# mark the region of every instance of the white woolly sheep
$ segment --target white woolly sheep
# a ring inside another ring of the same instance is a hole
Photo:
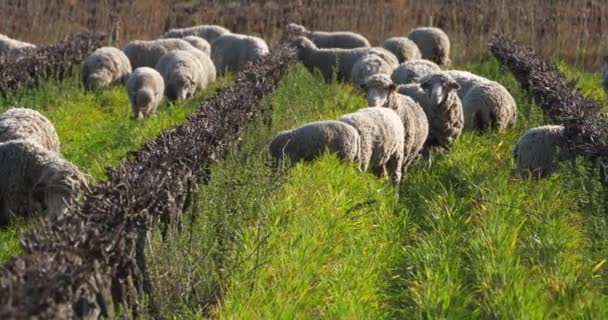
[[[408,38],[415,42],[421,53],[423,58],[433,61],[442,67],[447,67],[451,65],[450,54],[450,40],[446,33],[441,29],[433,27],[420,27],[414,29],[408,33]]]
[[[351,73],[356,62],[362,57],[367,55],[371,52],[383,58],[390,64],[394,63],[396,59],[393,54],[382,48],[365,48],[343,49],[339,48],[327,49],[320,49],[309,39],[305,37],[299,37],[291,43],[297,50],[298,54],[298,58],[310,72],[315,72],[316,69],[319,70],[325,80],[330,82],[335,70],[338,81],[347,81],[351,80]]]
[[[364,108],[352,113],[342,116],[338,120],[354,127],[358,132],[361,138],[361,144],[359,154],[359,160],[360,168],[365,171],[371,168],[372,172],[376,174],[391,178],[393,185],[398,186],[401,180],[404,157],[404,144],[405,132],[404,126],[399,117],[394,111],[386,108]]]
[[[82,187],[86,186],[86,180],[78,168],[54,152],[47,150],[36,143],[28,140],[13,140],[6,142],[0,143],[0,199],[0,225],[9,223],[11,215],[24,216],[40,213],[46,209],[49,216],[56,217],[65,213],[69,205],[73,203]]]
[[[422,59],[413,60],[407,61],[401,64],[396,68],[394,70],[391,76],[393,82],[398,85],[405,85],[418,82],[420,78],[427,74],[440,71],[441,69],[438,65],[433,62],[429,60]]]
[[[201,88],[205,88],[217,79],[217,71],[215,66],[210,56],[207,54],[197,49],[193,48],[190,48],[185,50],[195,56],[201,63],[204,69],[205,76],[201,84]]]
[[[387,50],[391,52],[398,58],[398,62],[401,63],[412,60],[422,59],[422,55],[417,45],[413,41],[406,37],[391,37],[384,42],[383,47]]]
[[[370,42],[362,35],[352,32],[343,31],[335,32],[313,31],[307,30],[304,26],[293,23],[289,23],[287,27],[288,32],[290,35],[295,37],[302,36],[306,37],[312,40],[318,48],[337,48],[348,49],[366,47],[371,47]]]
[[[162,75],[165,85],[164,95],[171,101],[179,99],[185,99],[194,95],[197,89],[204,89],[207,76],[205,73],[205,68],[197,57],[191,53],[185,50],[178,50],[167,53],[163,56],[157,64],[156,69]]]
[[[546,177],[552,174],[558,162],[570,159],[572,155],[566,139],[564,135],[564,127],[560,125],[547,125],[539,127],[533,128],[520,137],[513,150],[513,157],[515,161],[516,167],[513,171],[514,174],[524,178],[535,177]]]
[[[339,158],[351,162],[358,160],[360,148],[360,137],[358,131],[353,127],[345,123],[333,120],[312,122],[296,128],[279,132],[273,139],[269,145],[269,150],[271,155],[275,160],[288,159],[293,163],[301,161],[311,161],[322,155],[325,150],[336,153]]]
[[[490,81],[474,85],[468,92],[462,101],[464,116],[464,126],[465,130],[477,130],[484,132],[492,129],[502,131],[513,126],[516,122],[517,118],[517,106],[514,99],[506,88],[497,82]]]
[[[385,74],[390,76],[394,68],[387,62],[379,56],[373,53],[369,53],[369,54],[362,56],[355,64],[351,73],[351,82],[356,86],[358,86],[364,82],[369,76],[376,74]]]
[[[603,60],[603,64],[601,69],[602,77],[602,86],[606,94],[608,95],[608,56],[605,56],[601,59]]]
[[[399,86],[398,90],[400,94],[407,95],[420,104],[427,116],[429,124],[429,133],[427,142],[427,146],[436,146],[444,148],[449,148],[456,140],[460,135],[464,126],[464,117],[462,103],[456,92],[460,87],[454,79],[445,73],[439,72],[429,74],[421,78],[419,84],[411,84],[403,86]]]
[[[195,36],[200,37],[206,40],[211,43],[218,37],[224,34],[230,33],[229,30],[221,26],[215,25],[200,25],[184,28],[179,28],[171,29],[162,35],[161,38],[183,38],[187,36]]]
[[[0,33],[0,55],[11,54],[16,54],[24,50],[36,48],[36,46],[30,43],[25,42],[14,39]]]
[[[165,85],[163,77],[157,70],[147,67],[141,67],[134,70],[127,82],[126,87],[131,106],[132,111],[135,117],[142,119],[156,112],[159,104],[163,97]]]
[[[459,84],[461,88],[458,92],[460,99],[462,100],[470,90],[470,89],[479,84],[491,82],[491,80],[481,76],[472,73],[467,71],[457,70],[446,70],[444,72],[452,77]]]
[[[257,63],[261,58],[269,53],[269,48],[266,42],[262,39],[258,37],[229,33],[218,37],[211,45],[212,59],[216,67],[217,72],[222,75],[229,71],[239,71],[248,63]]]
[[[368,78],[360,87],[367,92],[368,107],[382,107],[391,109],[398,114],[403,124],[405,130],[404,143],[404,152],[403,171],[405,172],[412,163],[417,159],[425,144],[428,138],[429,130],[429,123],[426,114],[419,104],[409,97],[396,93],[397,87],[387,75],[377,74]]]
[[[6,142],[12,140],[30,140],[37,143],[44,148],[58,153],[60,150],[60,141],[54,126],[47,118],[35,110],[27,108],[10,108],[0,115],[0,142]]]
[[[119,49],[112,47],[103,47],[96,50],[87,57],[83,62],[82,77],[82,82],[86,90],[92,90],[104,88],[116,84],[125,84],[132,70],[131,63],[128,57]]]
[[[182,39],[159,39],[148,41],[138,40],[132,41],[123,49],[130,61],[133,69],[139,68],[144,66],[154,68],[162,56],[169,52],[176,50],[196,49],[188,42]]]
[[[196,36],[186,36],[182,38],[182,39],[186,41],[196,48],[210,56],[211,54],[211,46],[208,41],[200,37]]]

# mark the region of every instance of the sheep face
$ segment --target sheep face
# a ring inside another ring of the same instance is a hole
[[[172,78],[174,79],[166,86],[166,95],[168,99],[172,101],[180,99],[186,99],[192,96],[194,92],[195,87],[190,79],[182,76]]]
[[[135,99],[132,110],[135,116],[140,120],[144,118],[152,112],[154,107],[155,102],[155,98],[153,93],[148,90],[139,90],[136,94]]]
[[[105,72],[97,72],[97,73],[89,75],[85,83],[85,89],[90,90],[96,90],[110,85],[110,76]]]
[[[73,165],[65,163],[59,166],[53,166],[46,168],[42,173],[39,181],[34,188],[34,198],[43,203],[45,209],[51,217],[56,217],[66,213],[69,207],[74,202],[79,190],[86,185],[86,181],[80,172]]]
[[[429,95],[429,99],[434,106],[438,106],[445,102],[451,92],[459,90],[460,86],[455,80],[444,77],[439,77],[431,76],[422,81],[420,85],[423,90]]]
[[[364,82],[360,86],[361,89],[367,92],[368,107],[380,107],[384,106],[387,102],[391,94],[396,92],[397,87],[386,75],[378,74],[370,77]]]

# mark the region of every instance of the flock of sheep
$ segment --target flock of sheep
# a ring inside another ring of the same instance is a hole
[[[344,160],[356,162],[361,170],[388,177],[396,187],[409,166],[432,148],[448,149],[458,138],[463,130],[504,130],[513,126],[517,118],[517,105],[509,92],[499,83],[465,71],[447,70],[451,63],[449,38],[441,29],[428,27],[416,28],[405,37],[393,37],[386,40],[382,47],[372,47],[366,37],[352,32],[332,32],[310,31],[303,26],[291,23],[287,27],[286,36],[297,52],[298,58],[308,70],[319,73],[328,81],[334,79],[353,84],[367,94],[367,107],[333,120],[319,121],[278,133],[269,146],[270,154],[277,160],[287,158],[292,162],[313,160],[328,149]],[[238,71],[248,63],[255,63],[270,51],[262,38],[234,33],[218,25],[201,25],[188,28],[169,30],[158,39],[149,41],[132,41],[122,50],[112,47],[101,47],[84,60],[82,68],[82,82],[85,90],[99,90],[114,85],[125,85],[134,117],[141,119],[155,113],[164,96],[169,100],[186,99],[215,81],[217,75]],[[7,223],[12,215],[26,215],[46,211],[51,218],[63,214],[86,186],[86,179],[79,169],[61,156],[58,136],[52,123],[34,109],[12,108],[0,114],[0,184],[0,225]],[[518,173],[550,174],[556,160],[568,157],[563,141],[563,126],[546,126],[531,130],[521,137],[514,149]],[[18,55],[36,46],[0,35],[0,54]]]

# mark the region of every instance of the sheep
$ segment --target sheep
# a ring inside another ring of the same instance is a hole
[[[438,65],[431,61],[423,59],[413,60],[407,61],[401,64],[396,68],[394,70],[391,76],[393,82],[398,85],[406,85],[412,83],[416,83],[423,76],[430,73],[436,72],[442,70]]]
[[[456,140],[460,135],[464,126],[464,114],[461,101],[457,94],[460,87],[454,79],[445,73],[441,72],[435,72],[427,75],[421,78],[419,84],[412,84],[397,87],[399,93],[410,97],[421,105],[428,119],[429,125],[429,134],[426,143],[426,147],[431,147],[436,146],[441,148],[448,149]]]
[[[261,58],[269,53],[269,48],[266,42],[262,39],[258,37],[230,33],[219,36],[211,45],[212,58],[218,73],[222,75],[229,71],[240,71],[242,67],[248,63],[257,63]]]
[[[410,165],[414,163],[422,150],[429,134],[429,123],[426,114],[419,104],[409,97],[396,93],[397,87],[387,75],[377,74],[368,78],[360,87],[367,92],[368,107],[382,107],[391,109],[397,113],[403,124],[405,132],[404,139],[404,149],[403,172],[405,173]]]
[[[315,68],[319,70],[326,81],[331,81],[335,69],[338,81],[349,81],[352,77],[352,71],[355,64],[360,58],[367,55],[371,52],[380,57],[386,60],[389,64],[393,64],[396,60],[393,54],[382,48],[366,48],[343,49],[338,48],[330,49],[320,49],[309,39],[305,37],[299,37],[291,43],[297,50],[298,58],[310,72],[314,72]]]
[[[87,57],[83,62],[82,77],[82,81],[83,85],[86,90],[94,90],[104,88],[116,84],[124,85],[132,70],[131,63],[128,57],[119,49],[112,47],[103,47],[96,50]]]
[[[351,82],[357,87],[366,80],[369,76],[380,73],[390,75],[394,68],[387,62],[379,56],[370,52],[369,54],[362,56],[355,64],[351,72]]]
[[[139,68],[144,66],[154,68],[163,55],[174,50],[179,50],[196,49],[189,43],[182,39],[159,39],[148,41],[138,40],[132,41],[123,49],[130,61],[133,69]]]
[[[491,80],[481,76],[472,73],[467,71],[457,70],[446,70],[444,72],[454,78],[461,88],[458,92],[458,95],[462,101],[470,89],[479,84],[491,82]]]
[[[413,41],[406,37],[391,37],[384,42],[383,47],[387,50],[391,52],[398,58],[398,62],[401,63],[412,60],[422,59],[422,55],[417,45]]]
[[[606,94],[608,95],[608,55],[602,58],[603,62],[603,65],[601,69],[602,75],[602,86]]]
[[[514,99],[506,88],[497,82],[489,81],[474,85],[466,94],[462,102],[464,114],[464,130],[477,130],[484,132],[493,129],[500,131],[510,128],[516,123],[517,117],[517,106]]]
[[[184,36],[186,37],[181,38],[189,43],[194,47],[200,50],[208,55],[211,55],[211,46],[208,41],[200,37],[196,36]]]
[[[163,97],[165,85],[164,80],[160,73],[154,69],[147,67],[141,67],[134,70],[127,82],[126,87],[133,114],[140,120],[150,115],[155,113],[162,98]]]
[[[217,70],[210,56],[206,53],[194,48],[190,48],[185,50],[195,56],[201,63],[204,69],[205,76],[201,84],[201,88],[206,88],[210,84],[216,80],[217,76]]]
[[[164,94],[171,101],[179,99],[185,99],[190,97],[195,93],[198,88],[203,89],[206,81],[205,68],[196,56],[185,50],[176,50],[163,55],[157,64],[156,69],[162,76],[164,80],[165,86]]]
[[[420,27],[414,29],[408,33],[407,37],[416,43],[424,59],[430,60],[442,67],[447,67],[451,65],[450,54],[450,40],[446,33],[441,29],[433,27]]]
[[[363,36],[357,33],[344,31],[336,32],[310,31],[303,26],[293,23],[287,25],[288,34],[295,37],[304,36],[312,40],[318,48],[337,48],[348,49],[366,47],[371,47],[370,42]]]
[[[567,140],[564,134],[564,127],[560,125],[545,125],[528,130],[525,134],[520,137],[513,149],[513,156],[516,166],[512,173],[523,178],[538,177],[546,177],[552,174],[555,169],[558,162],[567,160],[572,158],[573,154],[569,148]]]
[[[359,166],[361,170],[366,171],[370,168],[375,175],[389,176],[393,185],[398,186],[401,180],[404,155],[404,145],[405,131],[404,126],[399,117],[394,111],[386,108],[371,108],[367,107],[341,117],[337,120],[343,122],[355,128],[358,132],[361,138],[359,157]]]
[[[33,49],[37,47],[30,43],[25,42],[14,39],[0,33],[0,55],[9,55],[17,54],[23,51],[29,49]]]
[[[67,212],[68,207],[73,204],[80,190],[86,186],[86,179],[76,166],[62,158],[59,154],[49,150],[30,140],[11,140],[0,144],[0,200],[0,226],[8,223],[11,215],[24,216],[39,213],[46,209],[49,216],[53,218],[62,215]]]
[[[222,26],[214,25],[200,25],[191,27],[171,29],[163,34],[160,38],[183,38],[187,36],[195,36],[200,37],[206,40],[211,43],[218,37],[222,35],[230,33],[230,31]]]
[[[311,161],[322,155],[326,149],[333,153],[337,153],[339,158],[349,162],[355,162],[359,157],[361,139],[357,130],[353,127],[343,122],[332,120],[314,122],[292,129],[279,132],[273,139],[269,145],[269,151],[271,156],[277,161],[286,158],[293,163],[301,161]]]
[[[54,126],[50,121],[36,110],[25,108],[11,108],[0,115],[0,142],[6,142],[12,140],[17,140],[22,139],[34,141],[44,148],[50,151],[56,152],[60,152],[60,141]]]

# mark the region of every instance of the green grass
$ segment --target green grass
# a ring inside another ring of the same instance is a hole
[[[602,79],[601,73],[597,72],[591,72],[578,70],[565,63],[558,63],[558,68],[569,78],[578,80],[577,86],[582,92],[586,96],[593,98],[601,104],[604,110],[608,110],[608,101],[606,93],[604,91],[601,83]]]
[[[203,99],[213,93],[219,88],[227,85],[232,81],[232,77],[220,78],[211,86],[191,99],[173,104],[163,102],[158,113],[141,122],[133,118],[128,97],[124,88],[116,87],[93,93],[83,91],[77,77],[74,76],[61,83],[53,82],[46,82],[36,89],[22,90],[7,98],[0,99],[0,113],[11,107],[25,107],[37,110],[47,117],[54,125],[60,138],[62,155],[75,164],[88,176],[91,183],[105,179],[105,167],[115,167],[129,151],[136,150],[148,141],[154,138],[163,130],[185,121],[187,116],[197,109]],[[15,235],[27,228],[30,224],[22,222],[0,231],[0,261],[3,261],[19,253],[19,246]]]

